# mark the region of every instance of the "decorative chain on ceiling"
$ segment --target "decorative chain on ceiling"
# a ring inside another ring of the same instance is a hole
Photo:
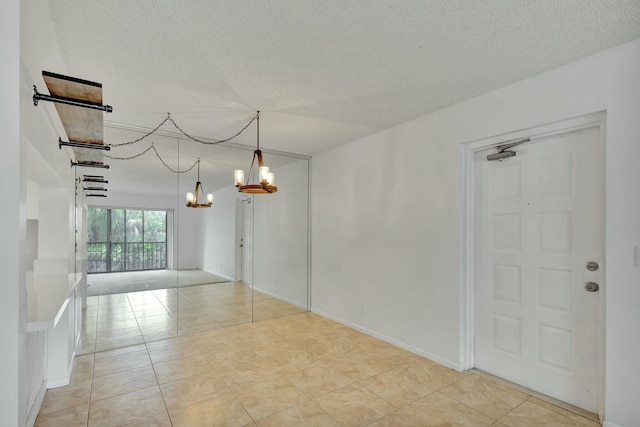
[[[163,165],[173,173],[184,173],[188,172],[194,168],[198,162],[197,160],[188,168],[184,170],[180,170],[174,169],[165,162],[160,155],[155,147],[153,141],[148,148],[141,152],[135,155],[128,157],[120,157],[108,155],[103,155],[106,157],[115,160],[131,160],[141,156],[145,154],[151,150],[153,150],[155,154]]]
[[[248,123],[235,134],[228,138],[219,140],[215,139],[208,141],[202,140],[192,136],[184,131],[174,120],[170,115],[170,113],[167,113],[167,117],[153,129],[139,138],[126,142],[114,144],[108,144],[109,147],[120,147],[135,144],[156,133],[166,122],[170,122],[180,133],[190,140],[207,145],[214,145],[222,143],[229,142],[237,137],[245,131],[256,119],[257,115],[253,116]],[[124,157],[105,155],[103,156],[115,160],[131,160],[141,156],[152,150],[163,165],[173,173],[185,173],[190,171],[197,165],[198,161],[197,161],[187,169],[183,170],[175,169],[168,165],[162,158],[152,142],[148,148],[141,152],[132,156]]]

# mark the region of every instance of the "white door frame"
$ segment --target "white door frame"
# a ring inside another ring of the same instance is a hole
[[[529,138],[533,141],[540,138],[567,133],[588,128],[599,127],[603,146],[602,170],[603,190],[602,200],[604,205],[605,156],[606,112],[603,111],[587,115],[472,141],[461,145],[462,181],[461,203],[462,207],[462,228],[460,245],[462,249],[459,301],[460,317],[459,370],[467,370],[475,367],[474,352],[475,330],[475,243],[476,191],[475,156],[476,152],[490,148],[506,141]],[[605,343],[605,303],[606,296],[605,271],[606,267],[605,248],[605,211],[603,206],[601,223],[602,241],[602,275],[600,291],[599,326],[600,330],[599,363],[599,414],[602,420],[604,413]]]

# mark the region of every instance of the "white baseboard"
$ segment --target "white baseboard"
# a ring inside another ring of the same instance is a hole
[[[29,411],[26,421],[26,426],[33,427],[44,400],[45,395],[47,388],[44,380],[39,390],[35,397],[34,402]]]
[[[623,426],[606,421],[603,422],[603,427],[621,427]]]
[[[278,300],[282,301],[300,308],[306,311],[308,309],[307,308],[306,304],[300,304],[300,303],[278,295],[260,288],[255,287],[254,290]]]
[[[70,377],[65,377],[67,378],[63,378],[49,381],[46,382],[46,388],[48,389],[52,389],[67,386],[70,384]]]
[[[458,362],[448,360],[415,347],[378,333],[339,318],[330,314],[314,308],[312,306],[311,311],[319,315],[335,321],[354,329],[371,336],[382,340],[393,345],[431,360],[449,368],[459,371],[461,370]]]

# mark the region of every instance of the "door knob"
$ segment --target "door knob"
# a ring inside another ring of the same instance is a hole
[[[585,289],[589,292],[596,292],[599,290],[599,286],[598,283],[588,281],[585,285]]]
[[[589,261],[586,265],[587,270],[592,271],[597,271],[599,268],[599,266],[597,262]]]

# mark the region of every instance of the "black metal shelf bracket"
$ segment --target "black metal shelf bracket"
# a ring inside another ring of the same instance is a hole
[[[77,166],[84,167],[89,167],[100,168],[109,169],[109,165],[104,164],[100,163],[84,162],[76,162],[70,161],[71,165],[71,167]]]
[[[59,137],[59,148],[60,150],[63,146],[67,146],[77,148],[81,148],[101,150],[110,151],[111,149],[110,145],[100,144],[86,143],[70,141],[64,141]]]
[[[109,113],[113,111],[112,106],[92,102],[78,99],[59,96],[42,94],[38,92],[36,85],[33,85],[33,100],[34,106],[37,106],[39,101],[47,101],[60,103],[68,105],[99,110]]]
[[[82,182],[93,183],[97,183],[108,184],[108,180],[104,180],[104,176],[92,175],[88,175],[84,174],[82,178]]]

